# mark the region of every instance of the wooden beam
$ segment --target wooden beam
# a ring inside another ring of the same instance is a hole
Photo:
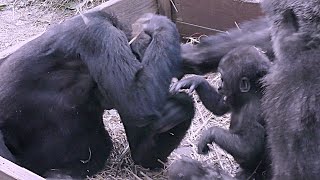
[[[11,162],[0,156],[0,179],[3,180],[45,180],[44,178],[34,173]]]
[[[158,6],[159,14],[167,16],[170,19],[172,19],[171,4],[170,0],[158,0]]]
[[[157,11],[157,4],[156,0],[110,0],[92,9],[87,11],[87,12],[94,11],[106,11],[115,13],[118,16],[119,20],[125,23],[133,24],[136,20],[144,14],[147,13],[156,13]],[[34,36],[27,40],[10,47],[0,53],[0,59],[1,59],[11,54],[24,45],[34,39],[40,36],[42,33],[41,34]]]

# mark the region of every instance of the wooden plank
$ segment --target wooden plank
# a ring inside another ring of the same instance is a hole
[[[0,156],[0,179],[3,180],[45,180],[44,178],[30,171],[15,164],[7,160]]]
[[[156,13],[157,11],[157,4],[156,0],[110,0],[88,11],[106,11],[115,13],[118,16],[119,20],[125,23],[133,24],[136,20],[144,14],[147,13]],[[1,59],[11,54],[18,49],[27,43],[36,38],[40,36],[42,33],[40,34],[32,37],[27,40],[8,48],[0,53],[0,59]]]
[[[171,4],[170,0],[158,0],[158,10],[159,14],[167,16],[170,19],[172,19]]]
[[[225,31],[230,28],[236,27],[236,23],[240,23],[244,21],[256,18],[263,15],[259,3],[245,2],[240,1],[242,0],[186,0],[188,1],[180,0],[174,0],[175,5],[178,9],[178,12],[172,11],[174,19],[180,32],[182,36],[189,36],[194,34],[198,35],[204,34],[209,35],[214,34],[218,32]]]
[[[118,17],[120,21],[125,22],[132,24],[145,13],[156,13],[157,11],[157,1],[155,0],[110,0],[96,7],[89,11],[111,11],[115,13]]]

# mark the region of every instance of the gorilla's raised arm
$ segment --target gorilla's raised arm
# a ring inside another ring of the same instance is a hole
[[[199,45],[194,45],[186,44],[182,45],[182,55],[184,67],[184,74],[204,74],[209,72],[216,71],[217,68],[220,61],[223,56],[233,49],[240,46],[251,45],[255,46],[265,52],[269,59],[274,60],[274,54],[272,49],[270,29],[270,25],[268,23],[267,18],[259,18],[257,19],[240,24],[239,28],[235,28],[231,29],[225,33],[222,33],[204,38],[201,41]]]

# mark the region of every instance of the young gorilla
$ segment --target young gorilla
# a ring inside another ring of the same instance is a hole
[[[159,160],[164,161],[173,149],[179,144],[190,124],[194,111],[191,98],[184,94],[171,96],[168,90],[172,78],[179,75],[181,70],[181,63],[179,37],[176,27],[170,20],[161,16],[149,16],[144,23],[144,33],[150,35],[150,41],[144,45],[143,54],[137,59],[128,43],[130,33],[114,16],[104,12],[90,12],[70,19],[50,29],[9,56],[1,60],[0,71],[0,129],[4,138],[0,144],[0,155],[17,163],[41,175],[49,177],[60,177],[65,174],[76,178],[94,174],[103,168],[112,148],[112,143],[102,121],[102,116],[104,109],[115,108],[119,113],[123,122],[129,143],[133,160],[138,164],[148,167],[161,167]]]
[[[230,175],[216,167],[205,166],[203,165],[198,161],[188,158],[184,157],[183,159],[177,160],[171,164],[168,170],[169,180],[234,180],[236,179],[230,176]]]
[[[266,85],[265,94],[263,98],[263,107],[267,124],[268,138],[268,142],[271,148],[273,175],[273,180],[312,179],[318,179],[320,170],[320,70],[320,5],[319,0],[264,0],[262,6],[270,20],[272,25],[273,46],[277,59],[269,74],[264,78],[264,84]]]
[[[221,75],[221,85],[218,90],[219,92],[214,88],[202,77],[196,76],[184,79],[175,84],[171,89],[172,92],[177,92],[181,89],[187,89],[191,92],[195,89],[205,107],[216,115],[222,115],[231,111],[231,119],[229,131],[218,127],[211,127],[202,134],[198,144],[198,153],[208,153],[209,149],[208,144],[214,142],[233,156],[243,170],[237,174],[236,178],[241,179],[253,178],[260,179],[265,179],[267,174],[268,165],[271,164],[267,160],[266,139],[265,122],[262,116],[261,102],[262,94],[262,87],[260,80],[269,70],[271,63],[264,54],[252,46],[244,46],[246,47],[236,48],[228,53],[219,64],[218,70]]]

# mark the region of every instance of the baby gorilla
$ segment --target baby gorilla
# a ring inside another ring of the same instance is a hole
[[[195,160],[188,158],[184,158],[174,162],[174,163],[170,165],[168,173],[169,175],[169,180],[216,180],[220,179],[227,180],[233,180],[234,178],[227,174],[227,173],[220,170],[216,167],[212,167],[204,166],[199,162]]]
[[[246,46],[244,47],[236,48],[223,57],[219,65],[218,70],[221,75],[221,85],[217,90],[211,86],[204,78],[197,76],[186,78],[178,82],[171,87],[171,92],[176,93],[181,89],[189,89],[189,92],[196,91],[206,108],[219,116],[231,111],[231,120],[229,130],[224,129],[217,127],[212,127],[205,131],[199,141],[198,146],[198,152],[204,154],[209,151],[208,143],[214,142],[233,156],[243,170],[237,173],[236,178],[241,179],[246,179],[250,178],[263,179],[267,178],[269,166],[270,164],[267,157],[265,122],[263,117],[261,108],[262,86],[260,79],[266,75],[271,65],[270,61],[263,53],[253,46]]]

